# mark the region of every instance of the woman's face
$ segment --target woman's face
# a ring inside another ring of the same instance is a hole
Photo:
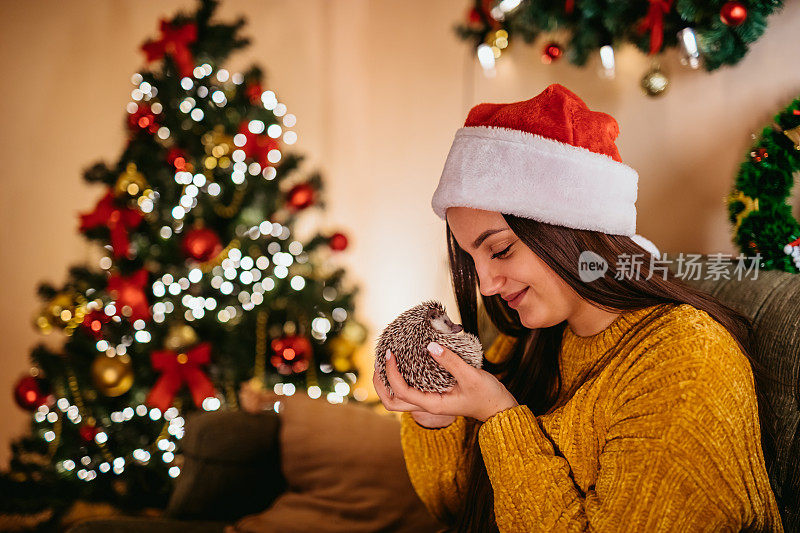
[[[509,297],[524,289],[528,290],[516,305],[521,323],[529,329],[548,327],[561,323],[577,310],[580,300],[578,294],[554,272],[515,235],[499,212],[489,211],[465,207],[449,207],[446,212],[447,219],[453,234],[460,247],[471,255],[478,275],[480,291],[484,296],[499,294],[504,297]]]

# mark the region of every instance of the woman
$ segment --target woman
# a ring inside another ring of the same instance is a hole
[[[430,511],[457,531],[529,532],[534,531],[784,531],[765,465],[774,453],[768,430],[762,436],[760,407],[769,406],[755,380],[770,379],[748,354],[753,329],[747,318],[650,263],[660,256],[654,245],[635,233],[637,172],[622,163],[615,144],[619,126],[610,115],[589,110],[579,97],[557,83],[530,100],[509,104],[481,104],[473,108],[453,144],[431,205],[446,222],[449,257],[457,304],[465,331],[477,333],[477,287],[487,312],[500,334],[488,352],[482,369],[473,368],[447,349],[431,346],[431,355],[456,378],[457,386],[443,394],[421,392],[405,384],[391,354],[387,353],[387,376],[394,392],[390,397],[378,378],[373,381],[386,409],[402,412],[402,443],[410,480]],[[587,277],[586,258],[609,265],[604,275]],[[633,257],[644,258],[636,275],[617,275]]]

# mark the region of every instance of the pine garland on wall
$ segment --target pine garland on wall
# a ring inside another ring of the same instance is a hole
[[[761,37],[766,29],[768,16],[783,8],[783,0],[752,0],[748,1],[652,0],[647,1],[561,0],[552,1],[536,0],[475,0],[474,5],[467,13],[466,20],[455,27],[458,36],[474,43],[478,57],[485,70],[491,71],[505,48],[520,40],[529,44],[541,36],[551,36],[552,40],[544,45],[542,56],[543,62],[550,63],[564,57],[574,65],[584,67],[593,55],[599,54],[605,75],[613,78],[613,48],[629,42],[645,53],[653,57],[669,48],[680,47],[682,54],[682,62],[691,68],[713,71],[725,65],[736,65],[747,53],[750,46]],[[662,92],[656,82],[654,95],[644,85],[645,92],[653,96]]]

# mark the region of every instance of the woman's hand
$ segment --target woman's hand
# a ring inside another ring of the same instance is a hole
[[[489,372],[473,367],[451,351],[432,342],[428,347],[432,357],[457,380],[455,386],[445,393],[424,392],[408,386],[397,368],[395,359],[387,350],[386,371],[387,379],[395,394],[389,398],[379,379],[375,378],[376,388],[386,408],[390,410],[405,411],[424,411],[432,415],[445,416],[464,416],[474,418],[483,422],[495,414],[517,405],[517,401],[499,380]],[[441,354],[436,354],[439,349]]]
[[[386,388],[377,371],[373,375],[373,384],[376,391],[385,408],[391,411],[410,411],[412,416],[417,423],[422,426],[433,429],[446,427],[454,422],[457,417],[449,415],[437,415],[429,413],[416,406],[398,399]]]

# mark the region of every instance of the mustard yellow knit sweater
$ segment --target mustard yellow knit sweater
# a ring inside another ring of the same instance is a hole
[[[496,521],[501,532],[568,531],[682,531],[784,531],[765,467],[753,376],[750,364],[726,329],[706,313],[686,304],[669,306],[669,312],[638,334],[626,336],[625,350],[603,363],[602,356],[656,306],[621,314],[609,327],[594,335],[580,338],[566,325],[559,356],[563,395],[549,413],[536,417],[524,403],[496,414],[479,426],[478,442],[493,490]],[[401,415],[401,442],[411,483],[430,512],[443,521],[445,508],[454,514],[466,490],[466,464],[461,444],[467,426],[462,415],[446,428],[430,429],[418,425],[408,411]],[[497,362],[507,356],[516,339],[501,334],[485,354],[488,360]]]

